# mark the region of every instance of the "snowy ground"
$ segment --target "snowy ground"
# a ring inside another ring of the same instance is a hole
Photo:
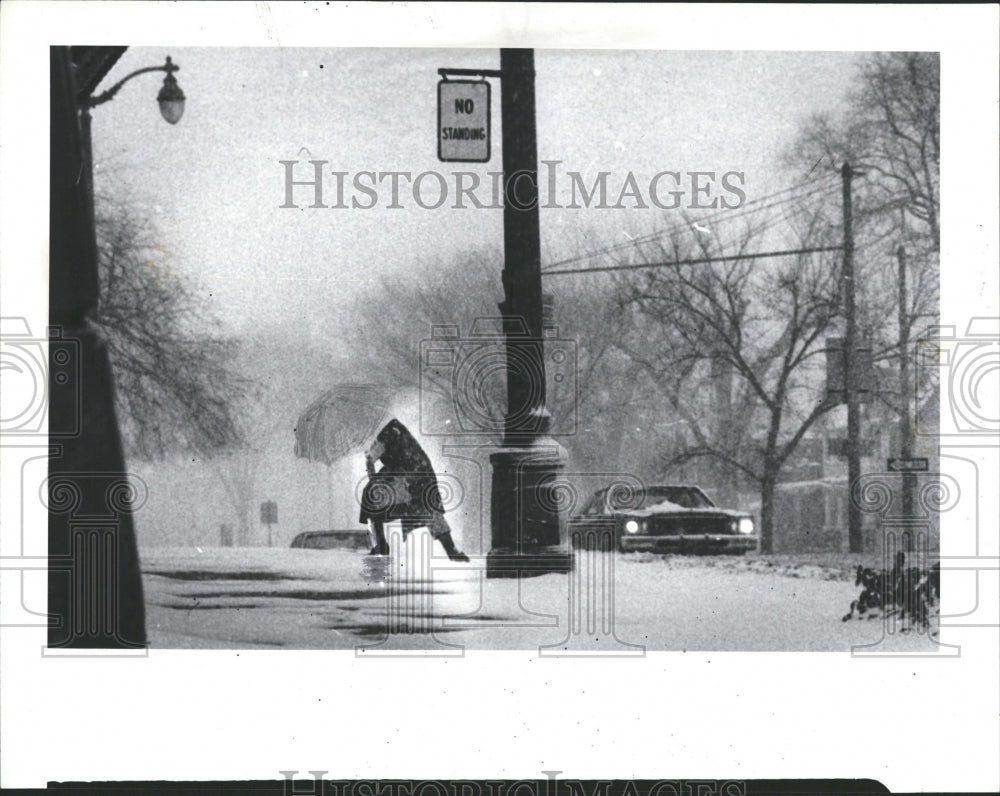
[[[854,583],[853,563],[878,564],[847,556],[671,556],[579,552],[574,573],[513,580],[484,578],[481,559],[459,565],[431,556],[430,538],[414,537],[389,563],[388,572],[372,571],[362,552],[345,550],[160,548],[142,551],[149,634],[153,648],[236,648],[357,649],[364,655],[423,650],[433,654],[459,654],[462,649],[541,649],[543,654],[641,654],[643,650],[801,650],[847,651],[866,645],[877,655],[918,649],[931,652],[936,642],[924,632],[903,632],[882,620],[840,621],[859,592]]]

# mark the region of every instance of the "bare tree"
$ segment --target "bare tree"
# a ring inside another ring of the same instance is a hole
[[[759,486],[761,497],[761,542],[764,553],[773,550],[774,495],[782,467],[813,424],[834,406],[827,400],[821,376],[826,335],[838,313],[838,283],[836,262],[817,253],[790,256],[783,261],[742,258],[757,236],[748,230],[730,251],[722,247],[717,237],[692,241],[689,229],[681,229],[640,254],[646,262],[675,263],[725,254],[735,258],[729,261],[660,267],[620,276],[619,293],[622,310],[631,313],[634,328],[623,344],[629,356],[643,370],[687,432],[683,446],[664,457],[667,469],[703,458],[720,463],[731,473],[741,473]]]
[[[221,456],[209,460],[215,474],[223,486],[226,497],[236,519],[237,527],[235,542],[237,546],[246,546],[252,543],[256,502],[258,491],[258,475],[261,458],[261,448],[247,446]]]
[[[239,444],[213,453],[207,460],[222,487],[236,523],[238,545],[249,545],[255,543],[260,502],[265,496],[261,490],[268,477],[288,465],[287,455],[293,450],[296,421],[301,413],[315,398],[334,384],[352,380],[344,364],[338,361],[331,340],[310,341],[301,334],[301,329],[282,327],[256,330],[244,338],[246,353],[241,359],[242,372],[254,372],[258,386],[234,402],[234,413],[240,439]]]
[[[496,304],[503,296],[500,282],[501,256],[480,250],[440,265],[406,282],[386,280],[374,286],[357,304],[358,312],[350,337],[354,368],[396,389],[412,388],[420,384],[420,349],[435,324],[457,327],[466,354],[473,351],[485,379],[482,383],[457,385],[476,394],[455,396],[456,386],[443,374],[425,368],[423,387],[431,387],[444,400],[467,400],[490,421],[488,426],[500,430],[505,411],[506,389],[502,364],[505,351],[499,323],[479,327],[495,333],[480,342],[469,333],[478,319],[495,319],[501,314]],[[624,321],[614,299],[612,285],[606,278],[586,281],[560,279],[544,285],[555,301],[555,339],[547,341],[547,407],[553,417],[553,427],[562,437],[581,466],[607,470],[609,451],[617,451],[621,416],[630,403],[623,399],[622,385],[631,383],[620,376],[633,366],[617,345]],[[551,354],[560,346],[573,360],[564,364],[575,378],[557,380]],[[499,432],[490,437],[493,443],[500,443]]]
[[[648,427],[645,396],[641,392],[638,366],[625,355],[620,344],[628,330],[629,318],[621,312],[617,299],[614,279],[605,274],[553,277],[544,283],[545,290],[553,297],[559,338],[571,340],[576,359],[576,391],[571,392],[550,384],[548,403],[558,429],[569,430],[571,421],[575,421],[575,434],[563,440],[572,457],[572,467],[583,472],[630,472],[637,475],[643,464],[641,455],[629,443],[630,429]]]
[[[854,86],[841,116],[817,115],[806,122],[798,138],[786,154],[786,162],[799,171],[839,167],[845,160],[864,173],[853,182],[861,332],[876,344],[875,361],[898,357],[896,250],[901,244],[907,248],[909,283],[907,315],[911,339],[922,319],[938,314],[939,301],[939,251],[940,71],[939,54],[928,52],[873,53],[860,64]],[[827,220],[832,227],[839,223],[835,216]]]
[[[274,390],[269,397],[271,401],[257,402],[244,408],[240,413],[239,430],[242,442],[238,445],[215,453],[207,461],[221,484],[237,525],[236,543],[240,546],[251,545],[255,538],[256,517],[260,499],[261,475],[274,460],[272,448],[276,440],[290,438],[294,425],[292,414],[299,407],[284,400]],[[284,404],[284,412],[276,410],[279,403]]]
[[[856,188],[857,218],[860,223],[880,215],[893,228],[902,223],[908,230],[904,237],[926,236],[934,249],[939,249],[940,73],[939,54],[930,52],[873,53],[860,64],[853,93],[847,98],[846,110],[840,118],[827,114],[816,115],[808,121],[787,156],[787,161],[800,168],[816,168],[818,163],[837,167],[845,160],[866,173],[866,179],[858,181]]]
[[[237,357],[237,343],[220,334],[218,323],[213,321],[206,303],[189,281],[170,269],[168,253],[155,243],[155,230],[133,204],[104,197],[98,203],[96,223],[100,257],[100,290],[97,310],[91,318],[106,340],[114,373],[118,414],[128,452],[143,458],[158,458],[170,451],[215,451],[237,443],[239,435],[233,412],[233,398],[245,392],[249,382],[236,374],[232,366]]]
[[[860,63],[854,85],[841,115],[818,115],[807,121],[786,156],[786,162],[800,172],[837,167],[846,160],[863,173],[854,182],[859,303],[859,332],[872,343],[875,364],[894,365],[911,352],[900,351],[900,339],[914,339],[922,326],[931,325],[939,310],[940,263],[940,58],[936,52],[872,53]],[[895,378],[880,379],[874,398],[893,415],[900,414],[912,395],[900,394]],[[899,329],[897,247],[905,246],[907,263],[907,304],[901,316],[907,328]],[[923,378],[927,370],[912,369]],[[831,228],[839,222],[831,217]]]

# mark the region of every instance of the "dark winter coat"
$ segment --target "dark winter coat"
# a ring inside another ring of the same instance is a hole
[[[402,520],[404,534],[428,524],[436,514],[443,514],[444,510],[438,483],[429,458],[420,445],[404,425],[394,418],[378,433],[377,440],[385,448],[380,457],[383,468],[369,478],[362,495],[360,521],[365,524],[370,518],[385,521]]]

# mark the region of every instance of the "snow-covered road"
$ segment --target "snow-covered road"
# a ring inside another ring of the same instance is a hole
[[[462,649],[541,649],[545,655],[574,651],[615,655],[642,654],[642,650],[796,650],[847,651],[868,644],[878,653],[933,648],[935,642],[924,633],[887,632],[883,620],[840,621],[859,591],[843,572],[818,566],[777,566],[763,557],[736,559],[579,553],[575,573],[517,580],[485,580],[481,560],[459,565],[430,556],[431,548],[412,540],[392,562],[388,579],[364,573],[364,555],[348,550],[250,549],[151,549],[143,552],[148,625],[152,648],[213,648],[360,649],[364,655],[424,650],[431,654],[461,654]]]

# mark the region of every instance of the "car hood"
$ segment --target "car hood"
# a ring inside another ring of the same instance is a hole
[[[689,509],[668,501],[664,501],[643,509],[621,510],[615,513],[624,516],[646,518],[653,516],[673,515],[695,517],[727,517],[736,519],[749,516],[749,512],[744,512],[716,507]]]

